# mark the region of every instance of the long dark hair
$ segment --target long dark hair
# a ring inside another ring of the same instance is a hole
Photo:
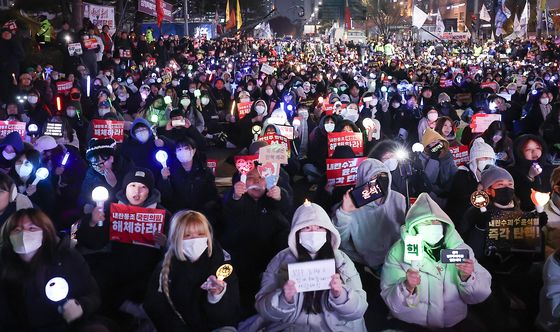
[[[307,313],[319,314],[323,312],[321,301],[322,297],[327,294],[328,290],[309,292],[304,293],[303,309]],[[326,229],[326,242],[317,253],[315,258],[316,260],[327,259],[334,259],[334,251],[331,244],[331,233]],[[299,242],[299,237],[301,230],[296,233],[296,246],[298,254],[298,262],[303,262],[310,261],[314,260],[308,252]]]

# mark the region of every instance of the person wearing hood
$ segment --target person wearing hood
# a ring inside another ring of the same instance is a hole
[[[289,90],[283,93],[280,102],[276,105],[277,109],[279,106],[286,114],[289,122],[290,121],[291,122],[296,113],[297,107],[297,97],[296,93],[292,90]]]
[[[328,133],[334,132],[336,124],[336,117],[327,115],[321,118],[317,127],[309,134],[309,146],[314,148],[308,150],[308,162],[303,167],[304,174],[307,176],[308,182],[313,183],[318,183],[326,170],[326,160],[328,157]]]
[[[544,210],[547,215],[548,223],[543,229],[545,245],[545,255],[548,256],[554,253],[560,246],[560,166],[554,169],[550,178],[550,183],[552,191],[551,197]]]
[[[554,167],[547,161],[548,155],[547,147],[541,137],[528,134],[519,137],[515,140],[513,150],[514,154],[515,164],[508,169],[516,183],[515,195],[520,199],[520,208],[524,211],[532,211],[535,207],[530,197],[532,189],[536,191],[545,193],[551,191],[549,179]]]
[[[206,127],[205,121],[202,112],[198,111],[187,93],[180,98],[179,105],[179,109],[184,115],[185,120],[189,120],[191,124],[193,124],[199,133],[203,133]],[[173,117],[171,113],[178,114],[173,112],[174,110],[170,112],[170,118]]]
[[[18,193],[17,188],[12,178],[5,174],[0,172],[0,227],[7,221],[9,217],[17,211],[24,209],[34,208],[33,204],[30,199],[26,196],[22,194]]]
[[[386,139],[381,141],[372,148],[367,157],[378,160],[385,164],[385,165],[391,173],[391,190],[400,193],[406,197],[407,191],[406,175],[401,170],[401,164],[397,158],[397,152],[404,150],[403,146],[393,140]],[[404,168],[406,165],[402,165]]]
[[[467,318],[468,305],[481,303],[491,295],[491,274],[477,262],[472,250],[463,240],[456,230],[451,220],[427,193],[422,193],[407,213],[405,224],[401,229],[401,238],[392,247],[386,257],[381,277],[381,294],[392,315],[401,321],[431,329],[460,328],[469,331],[475,330]],[[422,244],[423,258],[419,261],[405,261],[405,245],[407,236],[422,235]],[[470,258],[461,263],[453,264],[442,264],[440,256],[441,249],[468,249]]]
[[[469,163],[458,168],[457,172],[453,177],[445,210],[451,218],[456,224],[460,223],[463,216],[466,211],[471,205],[470,200],[471,194],[477,190],[477,186],[481,179],[481,174],[488,165],[495,165],[496,160],[494,151],[490,145],[486,144],[482,138],[477,138],[472,142],[469,154]]]
[[[199,130],[195,126],[185,115],[180,109],[174,109],[169,114],[169,120],[165,127],[156,128],[159,136],[164,136],[174,142],[186,139],[191,139],[196,142],[197,146],[200,151],[206,151],[206,140]],[[201,112],[196,112],[196,113],[202,117]]]
[[[24,143],[19,133],[14,131],[5,136],[0,142],[0,150],[2,150],[2,154],[0,158],[0,168],[6,173],[12,168],[18,156],[22,154],[25,148]]]
[[[423,110],[424,115],[420,120],[418,124],[418,137],[423,137],[424,133],[425,132],[427,128],[435,129],[436,124],[439,117],[439,115],[438,111],[435,107],[431,106],[432,107],[425,107]]]
[[[421,143],[424,147],[424,151],[418,155],[418,168],[422,170],[427,177],[431,185],[430,196],[443,207],[445,205],[451,185],[452,179],[457,171],[457,167],[454,161],[453,156],[449,150],[449,144],[447,140],[431,128],[427,128],[423,135]]]
[[[447,93],[443,92],[439,94],[438,99],[438,114],[440,114],[440,116],[446,116],[450,118],[455,125],[457,125],[460,123],[460,119],[458,115],[457,114],[455,107],[451,104],[451,99],[450,97]]]
[[[418,129],[418,120],[415,114],[418,111],[417,106],[416,97],[414,96],[409,97],[407,103],[403,105],[401,101],[401,97],[397,95],[390,98],[388,111],[392,117],[391,121],[392,125],[392,132],[391,136],[403,142],[415,142]]]
[[[529,134],[538,135],[540,127],[547,117],[552,111],[552,101],[553,97],[552,92],[542,91],[539,97],[535,99],[535,102],[531,105],[529,110],[526,116],[522,118],[524,130],[524,133]],[[529,105],[524,106],[528,107]]]
[[[84,151],[87,146],[87,140],[89,129],[89,122],[84,116],[82,109],[81,103],[77,100],[68,100],[65,104],[66,106],[65,113],[63,116],[66,120],[66,122],[76,133],[82,151]]]
[[[239,135],[239,147],[249,147],[253,140],[254,136],[252,129],[255,125],[261,127],[261,130],[265,128],[263,124],[264,120],[268,114],[268,108],[266,102],[263,100],[259,99],[252,104],[250,112],[237,122],[238,131]]]
[[[137,118],[132,124],[130,131],[130,136],[125,139],[119,148],[118,153],[124,157],[130,160],[137,166],[147,168],[151,170],[152,174],[159,174],[161,170],[161,164],[157,161],[155,156],[158,150],[165,150],[170,156],[174,150],[174,143],[165,137],[155,137],[150,124],[148,121],[142,118]]]
[[[506,127],[503,122],[496,120],[490,124],[481,136],[487,144],[489,144],[494,150],[496,154],[496,165],[502,167],[506,168],[511,166],[514,162],[513,149],[513,143],[507,132]]]
[[[363,106],[361,107],[359,117],[357,123],[360,128],[365,132],[365,128],[363,122],[365,118],[371,118],[375,123],[378,122],[377,130],[374,133],[374,137],[378,137],[377,139],[384,137],[392,137],[391,127],[392,129],[392,115],[388,111],[389,104],[384,100],[380,100],[373,92],[366,92],[362,98]]]
[[[306,202],[295,211],[288,239],[288,248],[281,251],[270,261],[263,275],[260,291],[257,293],[255,306],[259,316],[253,323],[267,330],[276,331],[367,331],[363,317],[368,305],[359,275],[350,259],[339,247],[341,240],[338,232],[331,222],[326,212],[317,204]],[[335,273],[331,278],[328,290],[304,292],[297,292],[297,286],[294,281],[289,279],[288,264],[317,260],[334,259]]]

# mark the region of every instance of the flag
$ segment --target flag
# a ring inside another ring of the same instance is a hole
[[[520,22],[516,13],[515,16],[513,25],[513,29],[516,34],[521,34],[521,27]]]
[[[520,25],[522,32],[526,34],[527,32],[528,25],[530,12],[530,6],[528,1],[527,0],[524,9],[520,18]]]
[[[237,15],[236,19],[237,29],[240,29],[243,24],[242,19],[240,4],[239,0],[237,0],[237,4],[236,9],[237,13],[235,14]]]
[[[225,30],[228,31],[234,29],[236,26],[236,15],[235,10],[232,5],[231,7],[230,4],[230,0],[226,0],[226,21]]]
[[[435,32],[440,34],[444,32],[445,30],[445,25],[443,22],[442,17],[440,13],[439,8],[437,13],[436,20],[436,28]]]
[[[491,21],[491,17],[487,9],[483,3],[481,10],[480,11],[480,20],[487,21],[485,22],[489,22]]]
[[[418,28],[419,29],[423,26],[428,16],[426,13],[416,6],[415,5],[413,12],[412,21],[412,25]]]
[[[496,7],[495,24],[496,30],[496,34],[497,36],[501,36],[503,32],[503,27],[508,18],[511,16],[511,12],[509,10],[505,5],[505,0],[498,0],[497,6]]]
[[[540,7],[541,11],[546,11],[547,7],[547,0],[541,0],[541,5]]]
[[[164,5],[163,0],[156,0],[156,8],[157,22],[157,26],[161,28],[161,24],[163,20],[164,16]]]
[[[345,12],[344,19],[345,28],[346,30],[350,30],[352,29],[352,25],[351,18],[350,9],[348,4],[348,0],[346,0]]]

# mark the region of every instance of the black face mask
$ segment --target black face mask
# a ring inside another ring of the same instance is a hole
[[[438,144],[431,148],[429,148],[429,154],[431,159],[439,160],[440,155],[443,148],[444,147],[442,143],[438,143]]]
[[[506,187],[505,188],[495,189],[495,196],[493,199],[494,202],[501,205],[507,205],[511,203],[514,197],[514,189]]]
[[[379,174],[376,180],[378,185],[379,185],[386,197],[387,193],[388,195],[389,184],[389,180],[388,175],[384,174],[386,173],[382,173],[380,174]]]

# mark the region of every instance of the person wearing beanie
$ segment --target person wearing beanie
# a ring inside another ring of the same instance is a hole
[[[120,307],[125,311],[133,307],[138,307],[143,301],[146,289],[151,275],[158,262],[162,259],[162,252],[158,249],[166,246],[168,223],[171,215],[160,203],[161,193],[156,189],[154,177],[149,169],[134,166],[129,168],[124,176],[119,190],[111,200],[106,201],[103,207],[95,207],[91,213],[84,216],[77,231],[77,246],[83,253],[99,283],[104,304],[108,310],[114,310]],[[111,203],[153,209],[165,210],[163,231],[154,233],[155,247],[111,241],[110,236],[111,223],[110,218],[111,211],[110,207]]]
[[[445,206],[449,193],[454,175],[457,171],[457,167],[453,158],[453,156],[449,150],[449,142],[439,134],[431,128],[427,128],[422,137],[421,143],[424,147],[424,151],[418,155],[417,166],[425,176],[431,187],[429,191],[431,197],[441,206]]]
[[[472,142],[469,153],[469,163],[459,167],[457,172],[453,177],[445,210],[451,218],[456,224],[460,222],[465,211],[471,206],[470,199],[471,194],[477,190],[478,183],[481,181],[481,174],[484,169],[490,165],[495,165],[496,160],[494,151],[491,146],[485,143],[483,139],[479,137]]]
[[[317,204],[306,202],[295,211],[288,239],[288,247],[277,253],[269,263],[263,275],[260,290],[256,296],[255,306],[259,316],[253,323],[260,326],[240,327],[241,331],[248,330],[253,331],[261,328],[276,331],[366,331],[366,327],[363,317],[368,305],[359,275],[350,259],[339,247],[341,240],[338,232],[331,222],[326,212]],[[335,274],[333,274],[327,290],[303,292],[297,292],[297,284],[289,278],[287,271],[289,264],[324,259],[334,259]]]
[[[163,136],[174,142],[186,139],[191,139],[195,141],[200,151],[206,151],[206,140],[205,138],[194,124],[185,115],[181,109],[173,109],[169,114],[169,120],[165,127],[161,127],[157,128],[158,136]]]
[[[491,275],[476,259],[470,246],[466,244],[456,230],[452,221],[427,193],[422,193],[407,213],[405,224],[401,229],[400,238],[392,247],[386,257],[381,278],[381,295],[393,316],[403,322],[408,323],[411,330],[418,330],[418,325],[432,330],[449,328],[454,331],[474,331],[478,329],[477,323],[468,316],[468,305],[481,303],[491,295]],[[423,251],[423,258],[418,263],[404,260],[406,237],[422,235],[422,246],[418,249]],[[461,263],[442,264],[439,252],[444,249],[467,249],[470,258]]]
[[[547,215],[548,221],[547,225],[543,229],[545,244],[545,255],[548,256],[554,253],[560,246],[560,167],[556,167],[553,171],[550,178],[550,185],[552,189],[550,200],[545,206],[544,211]]]

